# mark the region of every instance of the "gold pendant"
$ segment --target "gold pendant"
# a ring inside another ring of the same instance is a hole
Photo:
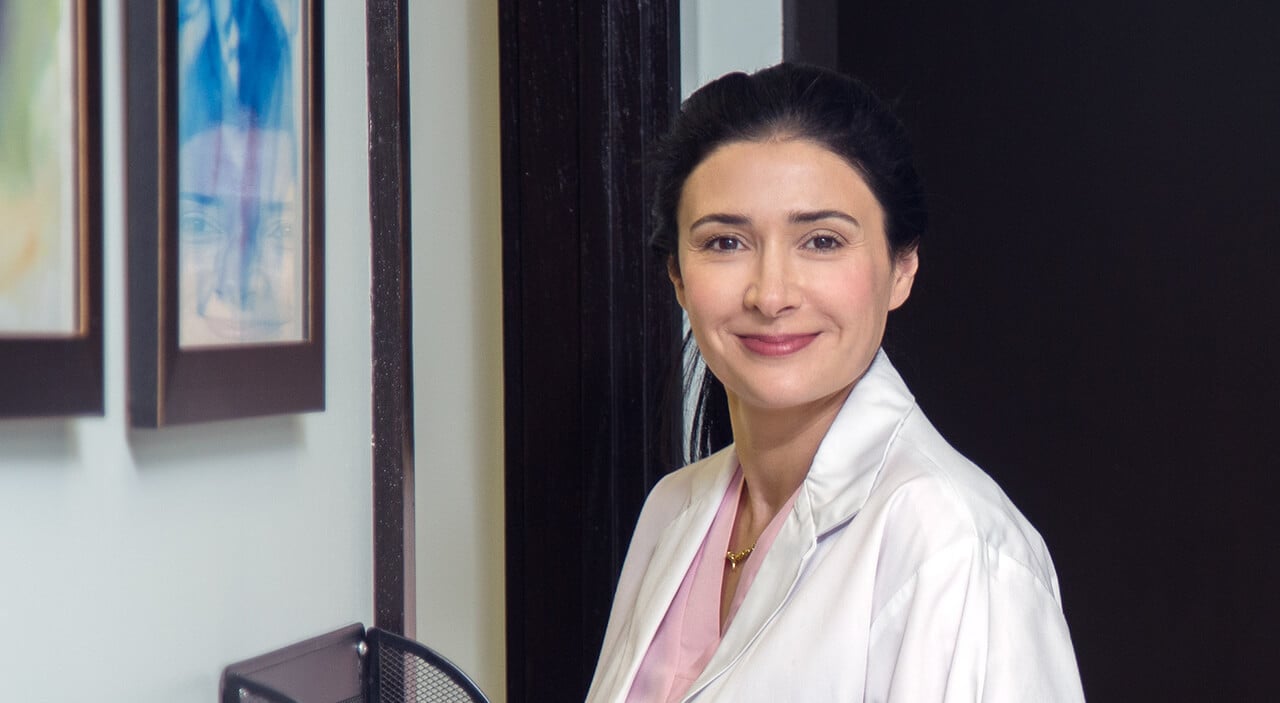
[[[743,561],[753,552],[755,545],[753,544],[752,546],[739,552],[726,551],[726,559],[730,567],[731,571],[734,571],[739,563]]]

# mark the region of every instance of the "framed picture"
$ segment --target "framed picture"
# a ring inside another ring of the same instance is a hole
[[[126,4],[126,64],[128,176],[129,409],[132,426],[140,427],[324,409],[322,2],[318,0],[140,0]]]
[[[96,0],[54,0],[35,2],[0,0],[0,418],[103,413],[102,299],[100,19]]]

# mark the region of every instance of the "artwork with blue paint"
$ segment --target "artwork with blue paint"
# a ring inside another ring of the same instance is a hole
[[[178,294],[178,344],[184,348],[305,341],[306,270],[304,129],[301,18],[298,0],[181,0],[178,4]]]
[[[0,337],[68,337],[79,331],[77,245],[79,234],[75,212],[77,98],[73,44],[74,13],[70,3],[45,0],[0,0]]]

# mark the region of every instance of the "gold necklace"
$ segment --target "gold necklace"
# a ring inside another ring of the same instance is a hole
[[[732,571],[736,570],[737,565],[746,559],[753,551],[756,545],[753,542],[753,545],[739,552],[727,551],[725,557]]]

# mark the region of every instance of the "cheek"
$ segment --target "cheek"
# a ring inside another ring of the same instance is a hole
[[[709,323],[725,315],[730,314],[741,307],[740,298],[735,299],[730,287],[722,281],[695,276],[685,278],[682,297],[684,309],[693,323],[705,322]]]
[[[871,267],[859,265],[849,268],[826,270],[810,279],[809,292],[822,297],[828,303],[842,303],[849,307],[859,309],[864,308],[872,301],[880,297],[880,290],[887,290],[883,277]]]
[[[856,275],[834,276],[827,280],[816,282],[814,289],[822,299],[822,305],[828,315],[844,321],[844,326],[872,333],[884,326],[891,305],[892,279],[881,271],[865,270]]]

